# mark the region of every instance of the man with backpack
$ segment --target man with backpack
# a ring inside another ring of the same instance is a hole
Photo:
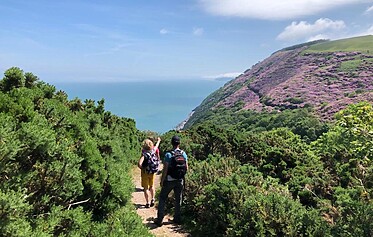
[[[188,169],[187,156],[185,152],[180,149],[180,137],[176,136],[172,136],[171,142],[173,149],[165,154],[165,158],[164,163],[161,180],[161,190],[159,198],[159,203],[158,208],[157,217],[154,222],[156,225],[161,226],[163,221],[164,215],[165,204],[169,194],[173,189],[175,197],[175,209],[174,218],[173,222],[177,224],[181,224],[181,213],[180,211],[182,199],[182,193],[184,186],[184,177]]]

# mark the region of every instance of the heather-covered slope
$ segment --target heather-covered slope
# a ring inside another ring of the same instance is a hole
[[[360,37],[335,41],[319,41],[290,47],[276,52],[266,59],[251,68],[235,79],[229,82],[206,98],[193,112],[192,116],[188,120],[184,127],[189,127],[198,121],[203,119],[207,111],[222,106],[228,108],[238,108],[257,111],[269,111],[309,107],[313,108],[316,115],[325,120],[330,120],[334,113],[344,108],[349,104],[361,101],[368,101],[373,102],[373,36]]]

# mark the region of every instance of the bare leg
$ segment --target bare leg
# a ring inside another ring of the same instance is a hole
[[[148,189],[144,188],[143,192],[144,190],[144,195],[147,205],[149,202],[149,200]]]
[[[154,196],[155,192],[153,185],[152,187],[151,185],[149,189],[150,193],[151,199],[155,199],[154,198],[155,194]]]

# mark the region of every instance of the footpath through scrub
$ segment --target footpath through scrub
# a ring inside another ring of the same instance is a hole
[[[157,207],[158,201],[157,199],[155,207],[145,208],[145,200],[143,192],[143,188],[141,186],[141,173],[140,168],[134,167],[132,174],[133,183],[135,184],[135,190],[132,194],[132,202],[135,206],[137,213],[142,219],[144,224],[149,228],[151,233],[156,236],[163,237],[190,237],[191,235],[183,230],[181,226],[173,223],[170,221],[174,218],[172,216],[166,215],[163,221],[163,226],[159,227],[153,223],[154,218],[156,218],[157,212]],[[156,191],[160,189],[160,182],[161,174],[156,174],[155,179],[155,189]],[[160,168],[162,170],[162,164]]]

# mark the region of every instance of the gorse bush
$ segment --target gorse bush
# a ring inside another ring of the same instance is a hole
[[[251,131],[254,132],[269,131],[273,129],[286,127],[296,134],[301,136],[302,140],[308,143],[317,139],[322,134],[328,130],[328,124],[319,120],[312,112],[311,108],[307,108],[290,110],[286,110],[279,112],[261,112],[261,113],[249,110],[235,109],[217,108],[213,110],[209,110],[200,118],[196,118],[191,122],[186,124],[188,130],[196,130],[196,127],[206,126],[206,124],[210,124],[224,130],[231,130],[243,132],[247,132]],[[193,126],[189,124],[193,122]]]
[[[373,236],[373,207],[371,199],[365,195],[364,196],[364,191],[361,186],[359,187],[345,189],[347,188],[337,187],[335,189],[335,196],[334,206],[338,209],[335,218],[335,224],[332,229],[334,236]]]
[[[322,219],[317,210],[310,211],[298,201],[293,199],[287,187],[280,184],[274,179],[270,177],[264,178],[261,173],[254,167],[250,165],[239,166],[237,162],[232,161],[228,161],[222,158],[211,158],[200,163],[203,165],[197,165],[197,170],[193,170],[188,180],[187,198],[186,205],[190,204],[184,213],[193,219],[192,230],[196,236],[326,236],[329,230],[326,222]],[[220,164],[216,170],[214,171],[215,164]],[[196,174],[199,170],[200,177]],[[199,178],[203,182],[198,182]]]
[[[0,236],[149,236],[148,232],[135,212],[130,202],[131,194],[133,190],[130,173],[134,159],[137,159],[139,147],[138,131],[133,120],[119,117],[111,114],[104,109],[104,100],[99,101],[87,100],[83,103],[78,99],[69,101],[66,94],[52,86],[39,81],[37,77],[18,68],[10,68],[6,73],[0,84]]]
[[[276,120],[264,113],[262,117],[257,114],[238,114],[237,120],[223,111],[202,122],[196,124],[181,133],[190,159],[190,170],[188,174],[183,208],[187,223],[194,236],[372,236],[372,195],[373,185],[372,181],[373,113],[372,105],[368,103],[359,103],[337,113],[335,123],[327,125],[316,122],[310,123],[305,114],[300,123],[291,122],[292,112],[276,116]],[[316,133],[309,133],[312,129],[313,125],[325,128]],[[226,118],[233,119],[235,123],[230,124]],[[275,126],[270,123],[283,124],[283,126]],[[292,131],[297,126],[298,134]],[[309,131],[302,135],[298,131]],[[246,129],[249,123],[251,129]]]

